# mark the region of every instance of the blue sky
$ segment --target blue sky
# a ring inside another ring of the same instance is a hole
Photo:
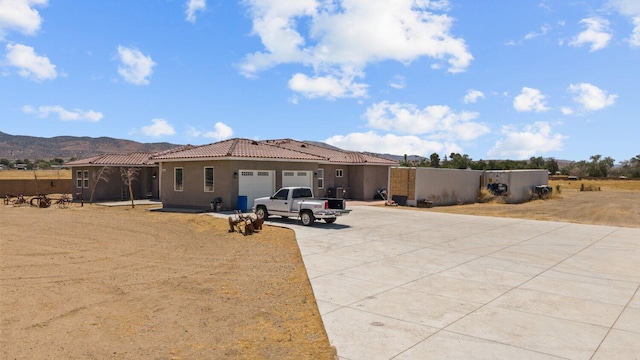
[[[258,139],[288,138],[321,141],[349,150],[428,156],[435,152],[442,157],[455,151],[475,159],[526,159],[535,156],[584,161],[596,153],[622,161],[640,154],[640,0],[567,1],[563,0],[295,0],[114,0],[110,1],[0,0],[0,131],[14,135],[50,137],[62,135],[123,138],[142,142],[169,142],[177,144],[204,144],[235,137]]]

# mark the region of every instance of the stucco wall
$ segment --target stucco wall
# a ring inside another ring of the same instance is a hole
[[[110,167],[112,170],[105,175],[108,181],[101,180],[96,181],[102,166],[91,166],[89,167],[72,167],[72,190],[71,192],[76,200],[81,198],[85,201],[90,201],[91,193],[95,186],[94,197],[94,202],[121,200],[129,200],[128,190],[125,186],[121,176],[121,167]],[[159,198],[158,189],[158,179],[153,178],[154,172],[157,176],[158,167],[142,167],[132,183],[132,188],[135,199],[141,199],[149,197],[154,198]],[[84,187],[84,181],[82,186],[78,188],[76,179],[77,175],[77,171],[83,171],[89,170],[89,187]],[[123,193],[123,188],[127,192]]]
[[[160,195],[164,207],[203,208],[210,208],[212,200],[218,197],[222,199],[222,209],[231,210],[236,209],[239,192],[239,178],[233,175],[241,170],[275,170],[275,185],[274,192],[282,186],[282,171],[287,170],[316,171],[317,167],[316,163],[304,162],[281,162],[250,160],[203,160],[201,161],[187,161],[165,162],[161,164],[160,171],[161,178],[160,185]],[[214,166],[214,192],[204,192],[204,167]],[[174,191],[174,171],[175,167],[183,167],[183,191]],[[318,181],[314,174],[314,183]]]
[[[415,199],[409,199],[407,204],[413,206],[417,205],[417,201],[422,199],[431,201],[435,205],[448,205],[472,203],[476,202],[479,196],[480,186],[480,180],[483,172],[474,170],[443,169],[435,168],[417,168],[415,179]]]
[[[516,170],[506,171],[494,170],[485,172],[483,182],[485,185],[491,183],[503,183],[508,185],[508,194],[505,198],[505,201],[509,203],[519,203],[529,201],[532,197],[532,191],[535,186],[548,184],[548,171],[545,169],[539,170]]]

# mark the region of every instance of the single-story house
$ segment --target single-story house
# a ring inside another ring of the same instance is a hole
[[[158,165],[150,158],[155,154],[151,153],[136,152],[125,154],[104,154],[69,162],[64,165],[71,168],[73,180],[72,193],[76,200],[90,201],[93,191],[93,201],[129,200],[129,188],[121,173],[127,169],[134,169],[135,173],[132,183],[133,195],[135,199],[150,198],[159,198]]]
[[[158,163],[159,185],[159,194],[164,207],[201,208],[236,209],[248,210],[252,207],[254,198],[272,195],[278,188],[286,186],[311,186],[317,196],[333,196],[354,199],[372,199],[378,189],[387,188],[390,166],[397,165],[397,162],[361,153],[328,148],[310,143],[288,139],[259,141],[236,138],[200,146],[187,146],[155,155],[151,159]]]

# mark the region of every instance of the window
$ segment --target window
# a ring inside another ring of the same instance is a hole
[[[341,177],[339,178],[343,177],[343,169],[336,169],[336,177]]]
[[[179,167],[181,168],[174,168],[174,191],[183,191],[183,168]]]
[[[282,189],[276,193],[273,197],[273,199],[282,200],[287,200],[288,196],[289,189]]]
[[[293,190],[292,198],[296,199],[299,198],[310,198],[312,197],[312,193],[310,188],[299,188]]]
[[[76,184],[77,188],[82,188],[82,171],[80,170],[79,169],[76,173]]]
[[[89,172],[88,170],[84,170],[83,173],[83,187],[85,188],[89,188]]]
[[[317,186],[319,189],[323,189],[324,187],[324,169],[317,169]]]
[[[204,170],[204,191],[207,192],[213,192],[214,190],[214,168],[212,167],[205,167]]]

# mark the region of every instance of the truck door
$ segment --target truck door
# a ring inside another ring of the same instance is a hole
[[[290,204],[289,203],[289,189],[282,189],[275,193],[271,198],[268,208],[269,213],[279,215],[287,215],[289,211]]]

